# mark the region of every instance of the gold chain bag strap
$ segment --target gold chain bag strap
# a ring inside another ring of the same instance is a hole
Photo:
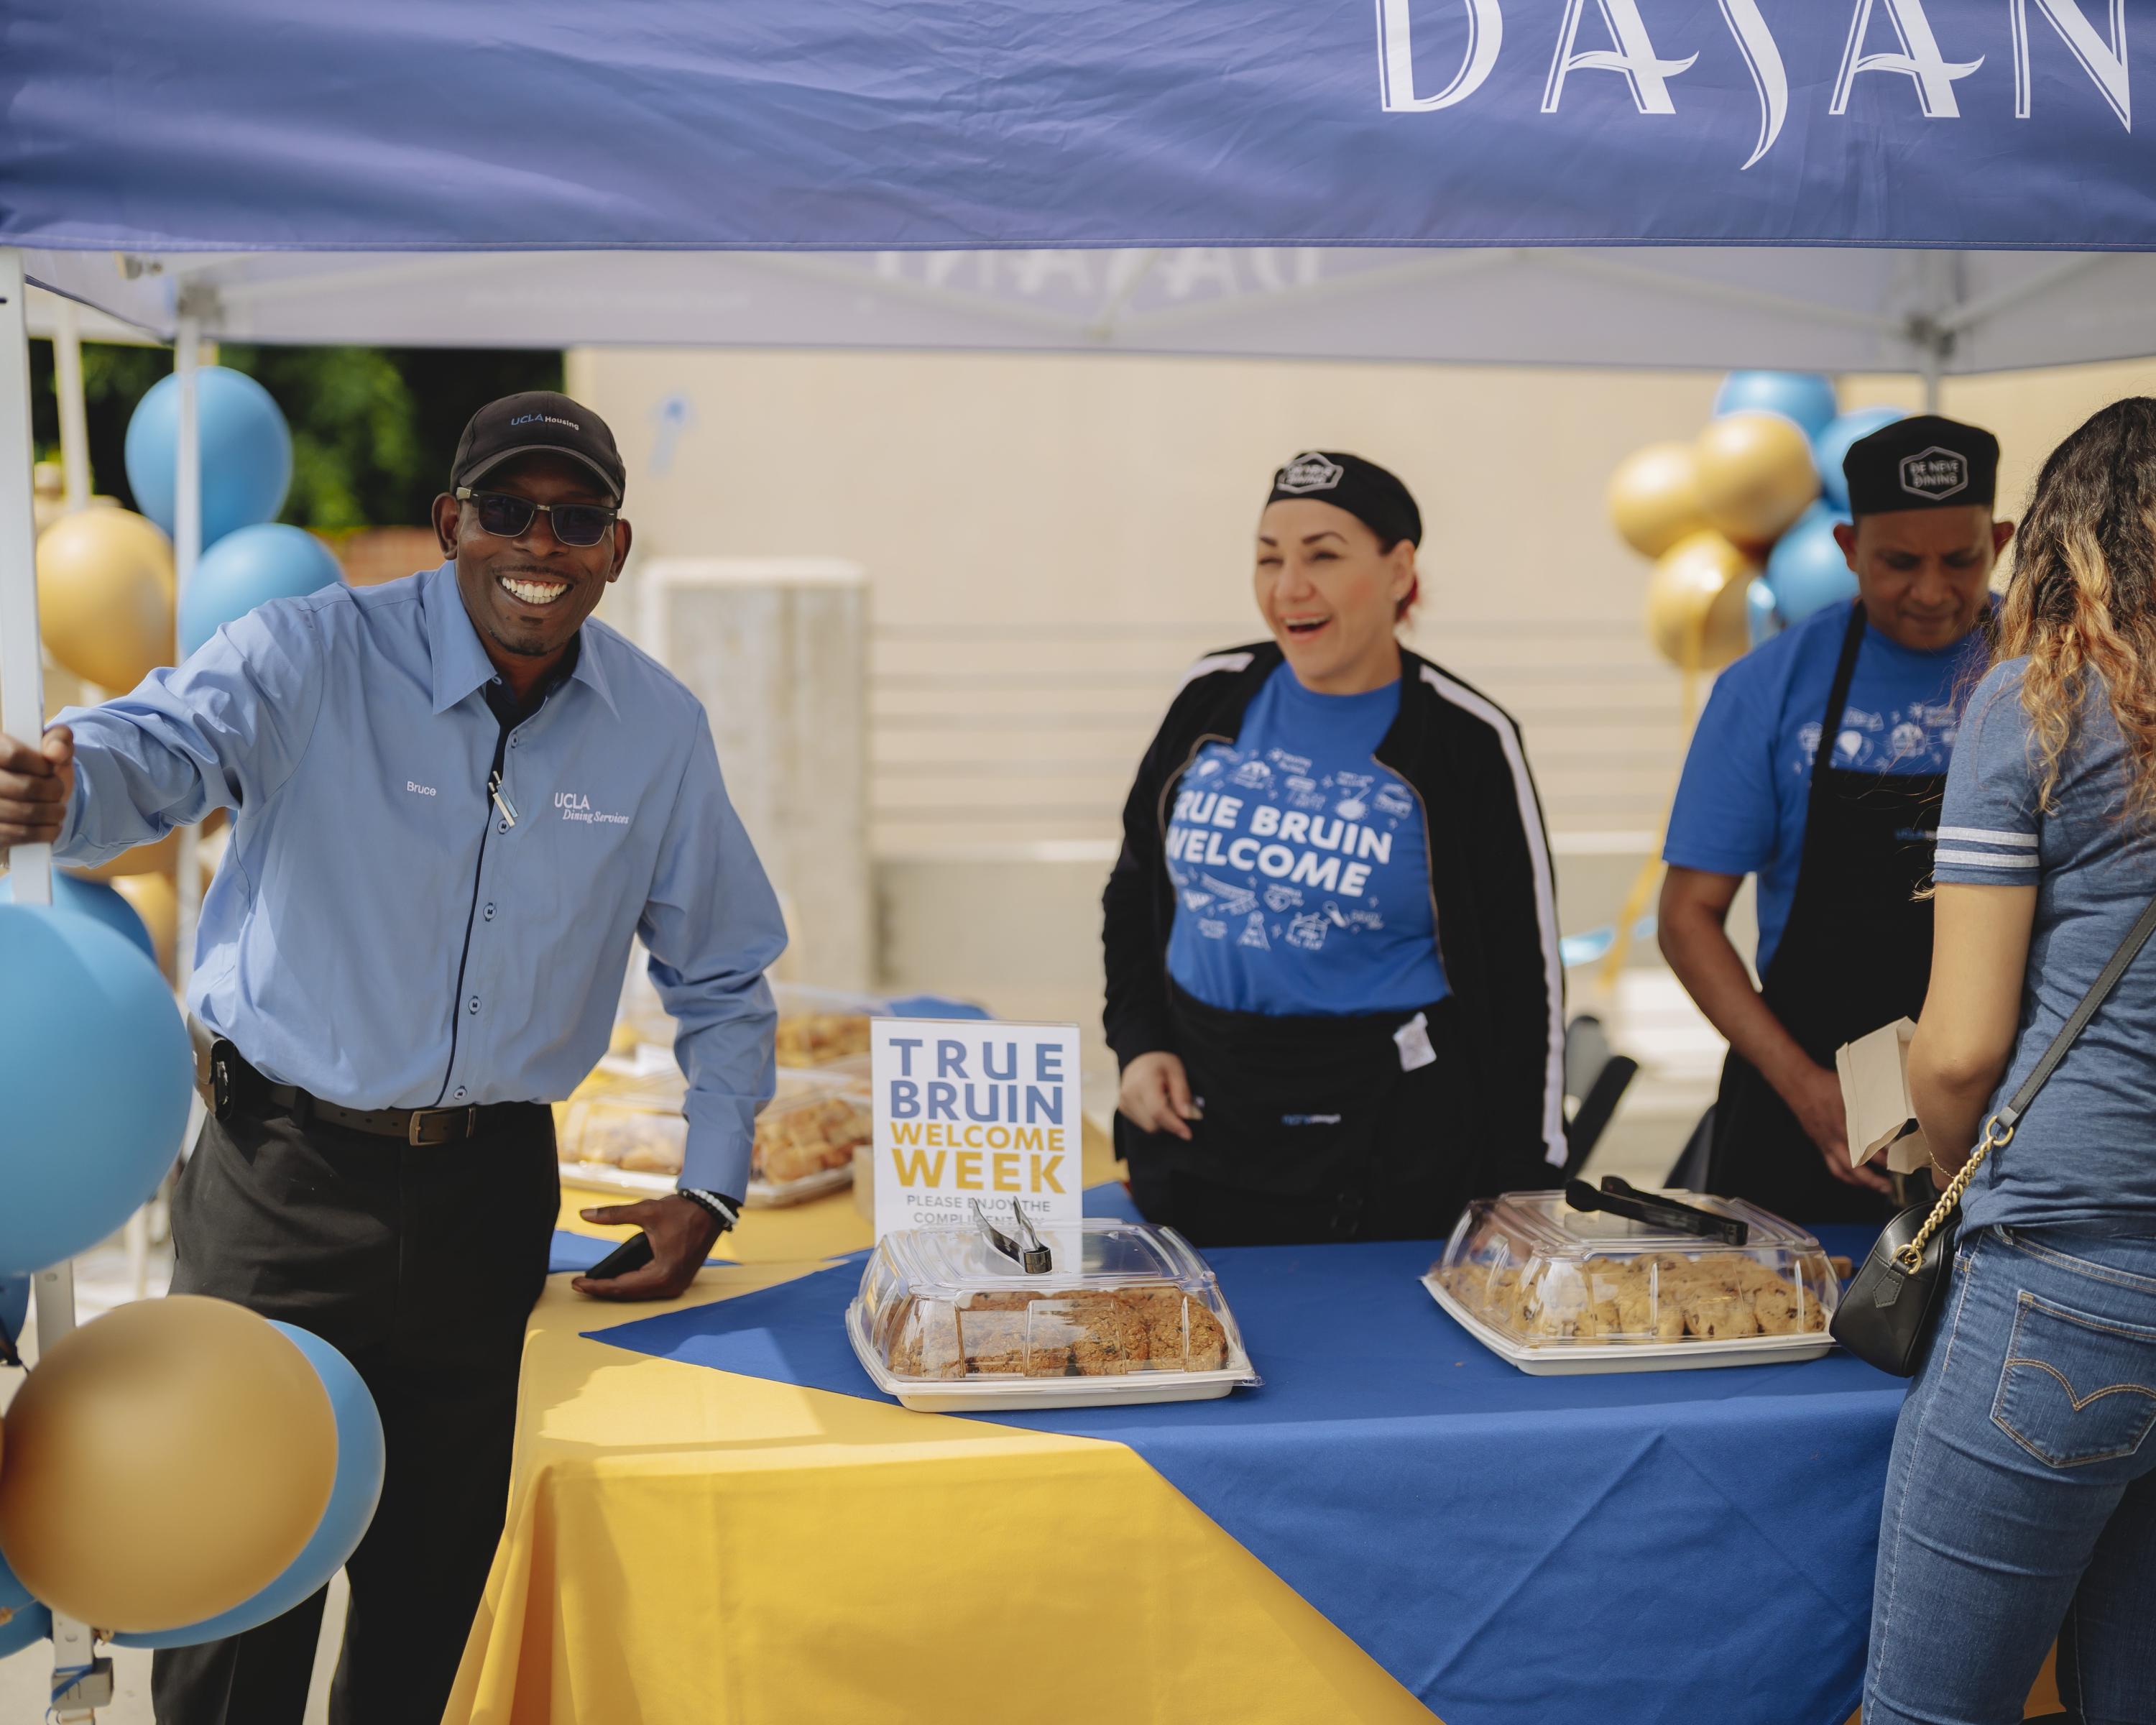
[[[1982,1139],[1932,1206],[1911,1206],[1887,1225],[1840,1302],[1832,1326],[1832,1335],[1848,1350],[1882,1370],[1903,1377],[1914,1373],[1947,1281],[1947,1267],[1957,1229],[1959,1199],[1987,1157],[2011,1142],[2020,1119],[2156,928],[2156,900],[2152,900],[2023,1084],[1986,1124]]]

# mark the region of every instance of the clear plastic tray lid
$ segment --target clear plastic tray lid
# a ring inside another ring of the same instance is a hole
[[[1240,1337],[1211,1271],[1178,1234],[1151,1224],[1087,1217],[1078,1226],[1025,1230],[1013,1223],[1007,1205],[988,1211],[988,1224],[907,1229],[885,1235],[864,1270],[860,1300],[870,1344],[896,1378],[921,1382],[1248,1370]],[[1024,1266],[1035,1242],[1047,1249],[1049,1267],[1029,1271]]]
[[[1524,1346],[1553,1348],[1815,1337],[1825,1333],[1835,1308],[1839,1285],[1819,1241],[1801,1229],[1744,1200],[1681,1191],[1638,1194],[1703,1214],[1695,1228],[1712,1222],[1743,1224],[1743,1243],[1662,1221],[1575,1206],[1562,1191],[1514,1194],[1474,1202],[1456,1224],[1431,1276],[1473,1317]]]

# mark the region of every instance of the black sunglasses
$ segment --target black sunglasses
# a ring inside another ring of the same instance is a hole
[[[473,504],[480,528],[490,536],[515,539],[530,530],[536,514],[546,513],[555,538],[565,547],[587,547],[598,544],[608,534],[619,514],[616,507],[582,504],[547,505],[515,495],[459,487],[454,494],[458,500]]]

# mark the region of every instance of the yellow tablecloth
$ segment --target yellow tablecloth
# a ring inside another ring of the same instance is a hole
[[[1358,1722],[1429,1725],[1431,1716],[1413,1697],[1137,1455],[1118,1444],[905,1411],[894,1404],[706,1369],[617,1349],[579,1333],[650,1315],[653,1307],[611,1307],[575,1296],[557,1276],[535,1311],[527,1337],[509,1521],[446,1718],[503,1725],[576,1721],[583,1725],[809,1725],[809,1722]],[[844,1194],[791,1211],[753,1212],[726,1243],[737,1261],[704,1271],[686,1301],[719,1301],[797,1276],[870,1241],[869,1227]],[[563,1226],[598,1233],[574,1215],[586,1194],[565,1195]],[[1089,1181],[1107,1173],[1105,1143],[1088,1142]]]

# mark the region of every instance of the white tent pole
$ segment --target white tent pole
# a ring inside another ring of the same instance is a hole
[[[0,731],[20,741],[32,742],[43,733],[43,675],[36,593],[29,369],[22,253],[12,247],[0,253]],[[8,854],[16,903],[51,903],[50,847],[43,845],[17,846]]]
[[[56,306],[54,338],[55,378],[66,509],[73,511],[85,507],[90,499],[92,479],[89,461],[85,402],[82,370],[78,309],[74,302],[62,297]]]
[[[30,382],[25,304],[27,294],[20,250],[0,248],[0,731],[25,742],[42,735],[44,697],[35,578]],[[61,1721],[90,1717],[88,1708],[110,1701],[110,1664],[97,1661],[90,1626],[55,1612],[53,1616],[54,1713]],[[72,1263],[64,1262],[39,1271],[33,1279],[39,1353],[44,1354],[75,1326]],[[49,906],[52,897],[50,848],[14,846],[8,855],[16,903]]]
[[[202,547],[202,486],[198,385],[201,329],[199,316],[182,309],[177,320],[175,362],[179,391],[174,547],[177,595],[183,600],[200,556]],[[181,828],[177,845],[175,982],[183,1000],[191,975],[200,906],[199,829],[192,824]]]

